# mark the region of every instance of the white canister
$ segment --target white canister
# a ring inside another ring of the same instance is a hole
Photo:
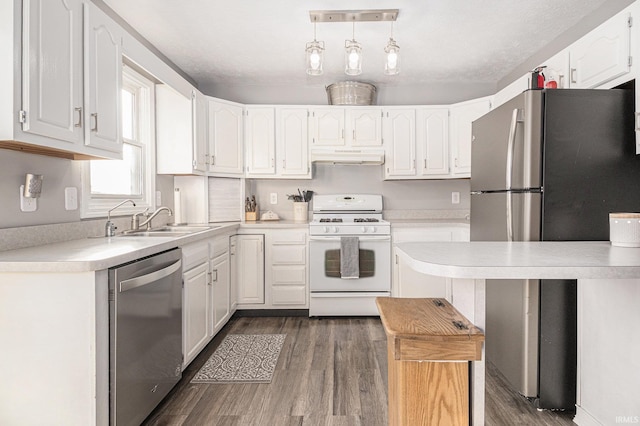
[[[610,233],[610,241],[613,246],[628,247],[640,247],[640,213],[609,213]]]
[[[308,203],[306,202],[294,202],[293,205],[293,211],[294,221],[299,222],[304,222],[308,221]]]

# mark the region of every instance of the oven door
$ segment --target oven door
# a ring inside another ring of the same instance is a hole
[[[341,279],[340,274],[340,236],[310,236],[310,292],[389,292],[391,287],[391,236],[359,236],[359,247],[360,279]]]

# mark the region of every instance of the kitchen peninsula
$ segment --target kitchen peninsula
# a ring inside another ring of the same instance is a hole
[[[422,273],[453,278],[453,305],[477,326],[485,329],[485,279],[578,279],[578,369],[576,415],[574,422],[580,425],[613,424],[640,417],[640,391],[636,385],[640,380],[640,338],[625,330],[624,324],[637,324],[640,319],[640,249],[614,247],[608,242],[473,242],[444,244],[432,243],[402,243],[397,245],[397,252],[410,267]],[[473,363],[472,417],[474,426],[484,424],[484,358]]]

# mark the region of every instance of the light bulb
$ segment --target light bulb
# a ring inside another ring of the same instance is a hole
[[[315,69],[314,70],[319,68],[320,64],[320,56],[318,51],[317,50],[313,50],[310,55],[309,59],[311,68]]]
[[[398,55],[393,51],[387,55],[387,62],[388,68],[393,69],[395,69],[397,65],[397,63]]]
[[[349,54],[348,56],[349,68],[353,69],[357,68],[358,60],[359,62],[359,57],[358,53],[354,50],[352,50]]]

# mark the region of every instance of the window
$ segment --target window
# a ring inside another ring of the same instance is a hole
[[[83,218],[106,216],[107,211],[123,200],[130,199],[135,200],[136,206],[125,204],[118,209],[117,214],[129,214],[153,207],[153,196],[155,189],[154,142],[154,83],[129,67],[123,66],[123,85],[121,94],[122,116],[123,160],[96,160],[88,161],[83,168]]]

